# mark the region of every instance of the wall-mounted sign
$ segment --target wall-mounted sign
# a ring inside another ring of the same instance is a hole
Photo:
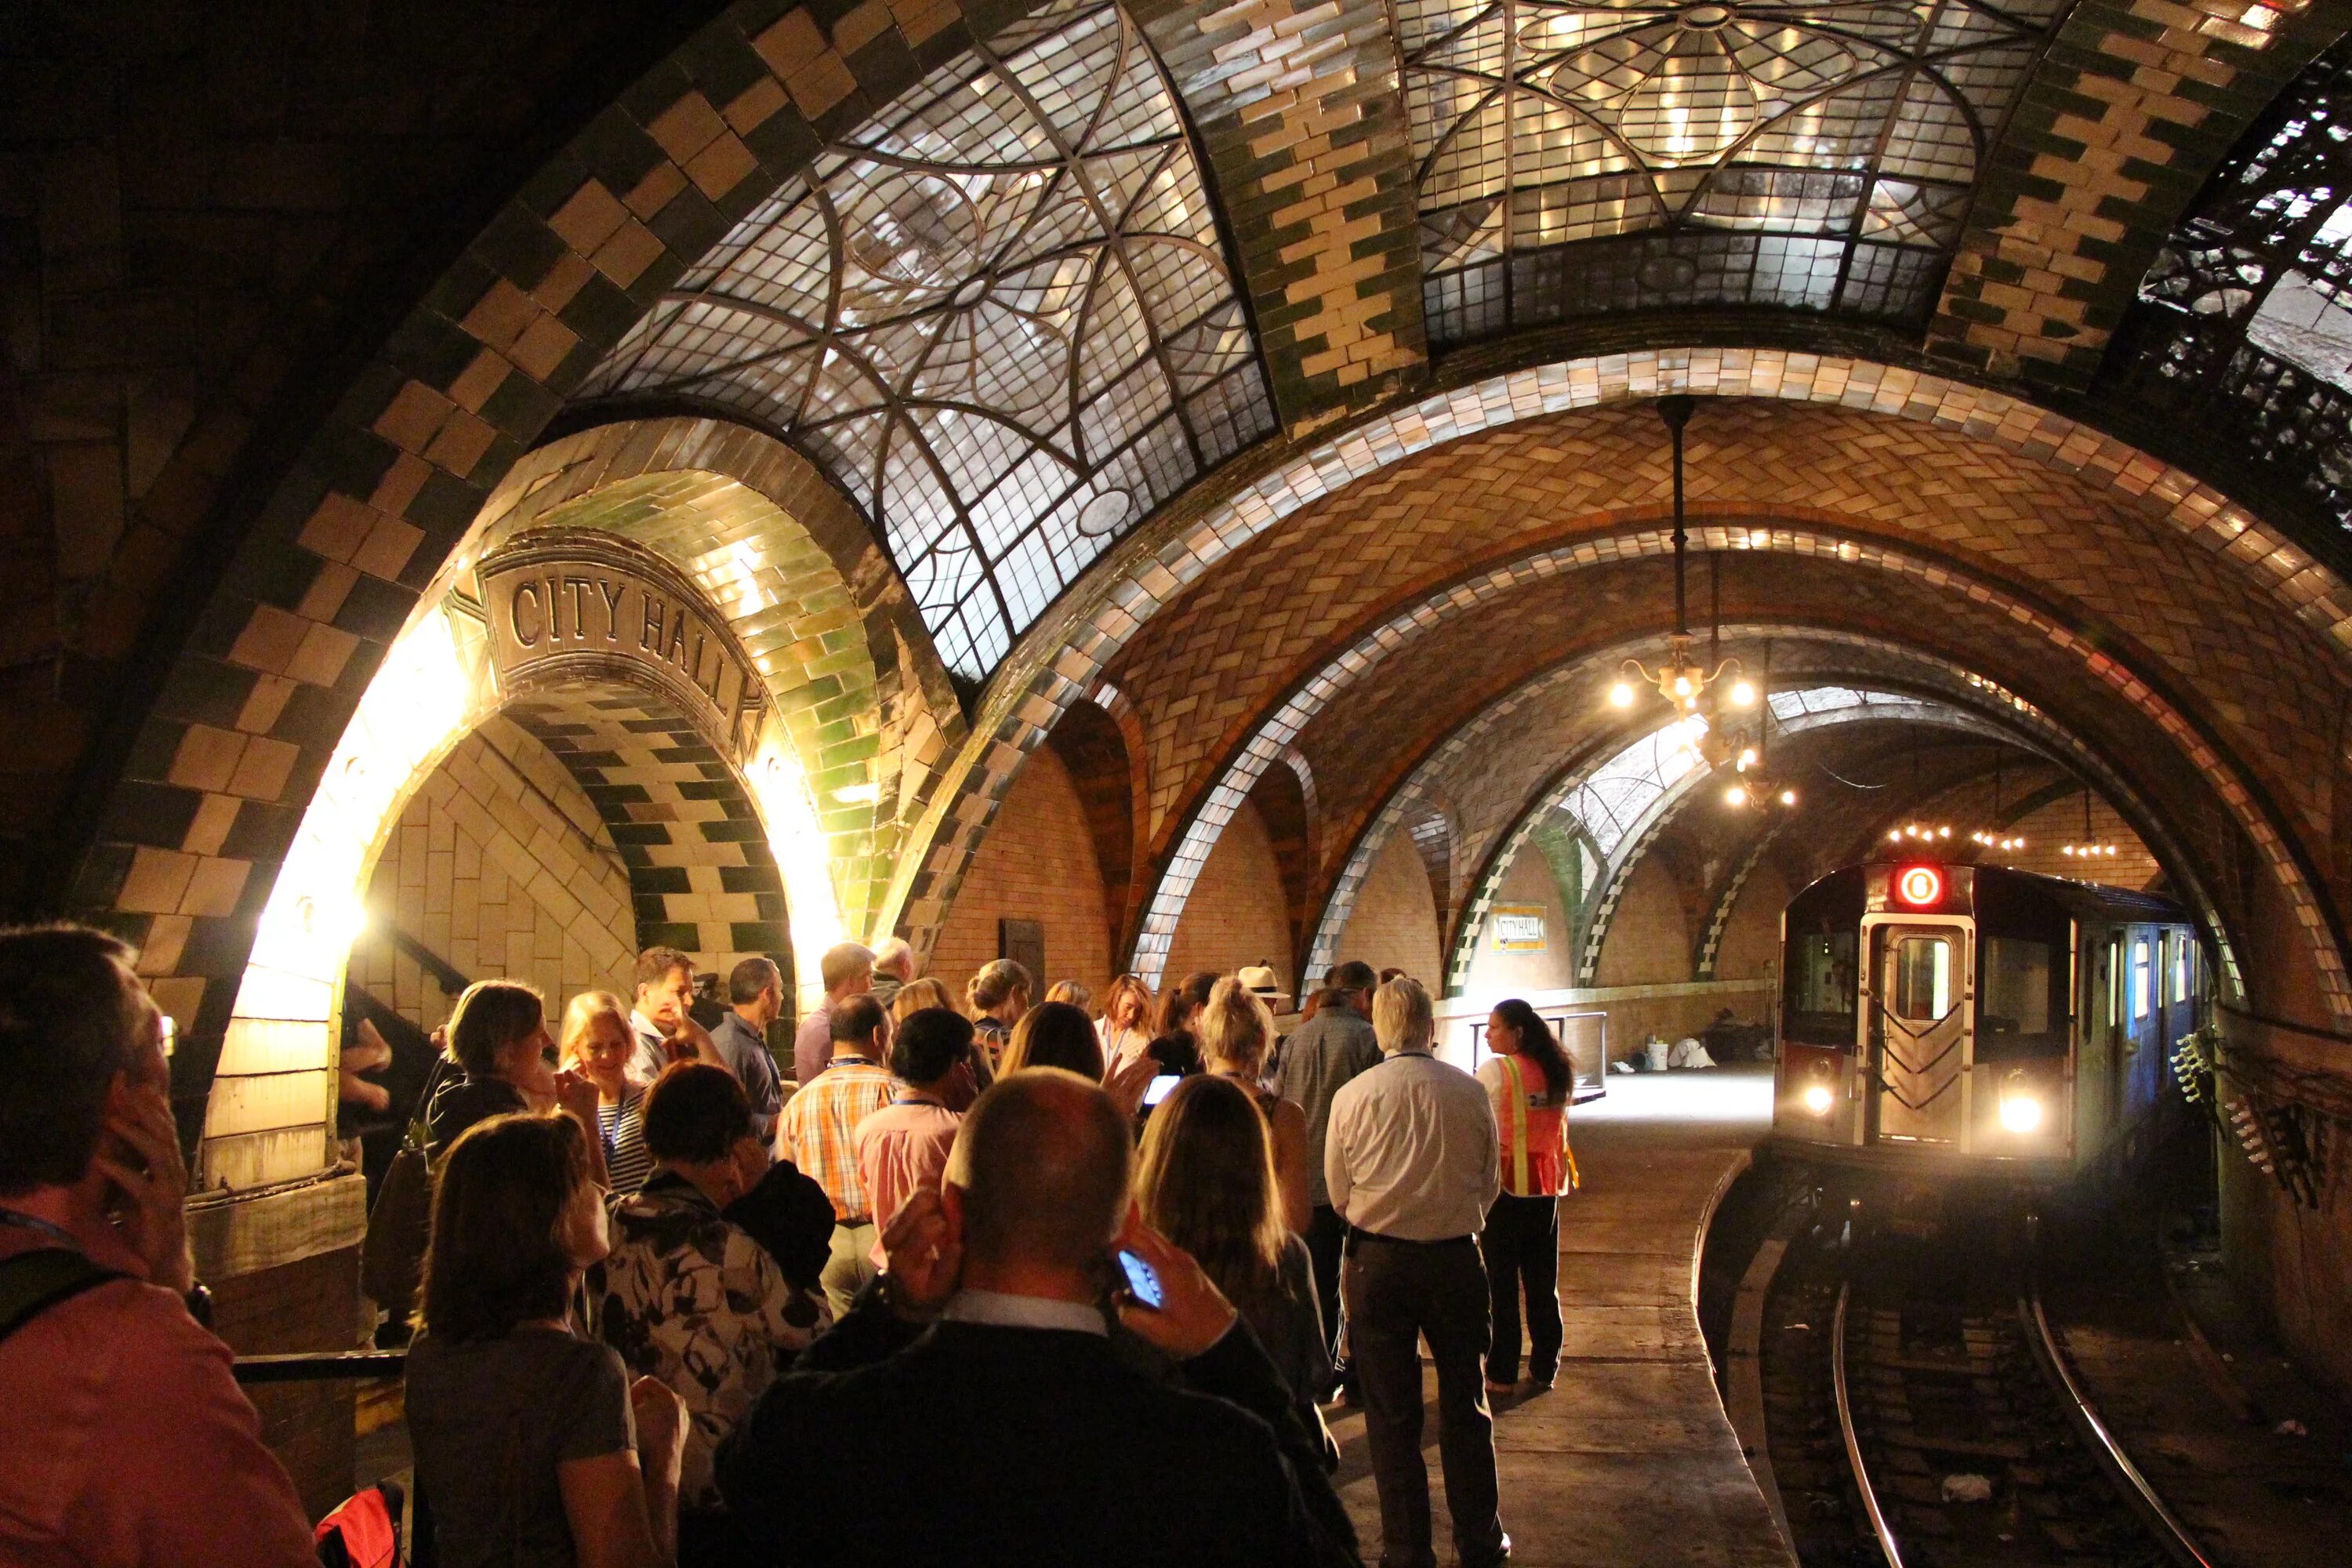
[[[1498,905],[1491,907],[1488,924],[1493,950],[1505,952],[1541,952],[1547,950],[1546,910],[1542,905]]]
[[[503,687],[575,673],[586,678],[622,672],[652,677],[660,686],[704,707],[716,721],[714,732],[744,741],[743,722],[763,701],[763,689],[731,635],[700,594],[648,555],[608,536],[562,533],[531,537],[483,561],[479,569],[493,663]]]

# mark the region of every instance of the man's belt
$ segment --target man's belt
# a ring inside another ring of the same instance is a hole
[[[1361,1242],[1370,1242],[1391,1246],[1420,1248],[1433,1248],[1474,1244],[1475,1236],[1464,1235],[1426,1241],[1384,1235],[1351,1226],[1348,1229],[1348,1240],[1350,1245]]]

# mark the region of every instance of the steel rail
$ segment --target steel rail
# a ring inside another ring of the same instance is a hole
[[[1905,1568],[1904,1559],[1880,1504],[1861,1450],[1852,1414],[1847,1368],[1846,1336],[1852,1282],[1842,1282],[1832,1325],[1831,1353],[1835,1408],[1843,1439],[1855,1485],[1888,1568]]]
[[[2067,1415],[2082,1439],[2093,1449],[2110,1479],[2168,1555],[2181,1568],[2217,1568],[2124,1450],[2080,1384],[2050,1329],[2037,1279],[2018,1301],[2020,1319],[2039,1365],[2062,1395]]]

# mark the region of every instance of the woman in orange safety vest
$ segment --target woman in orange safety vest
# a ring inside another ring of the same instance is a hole
[[[1559,1254],[1558,1205],[1560,1195],[1574,1189],[1575,1171],[1565,1123],[1573,1087],[1569,1059],[1547,1024],[1524,999],[1511,998],[1497,1004],[1486,1023],[1486,1044],[1490,1054],[1476,1070],[1494,1108],[1499,1133],[1502,1191],[1490,1210],[1480,1239],[1490,1286],[1494,1331],[1486,1364],[1487,1387],[1501,1394],[1516,1387],[1520,1363],[1520,1293],[1525,1288],[1529,1381],[1538,1387],[1551,1387],[1557,1374],[1563,1334],[1557,1285]]]

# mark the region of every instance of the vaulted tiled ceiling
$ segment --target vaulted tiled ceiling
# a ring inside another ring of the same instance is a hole
[[[1981,163],[2062,5],[2044,0],[1998,6],[1974,0],[1798,4],[1550,4],[1537,0],[1398,0],[1399,39],[1412,122],[1430,336],[1442,345],[1500,330],[1610,310],[1689,304],[1776,305],[1904,320],[1922,319],[1934,300]]]
[[[586,397],[660,397],[719,407],[784,433],[818,460],[872,521],[904,574],[950,668],[975,679],[992,670],[1021,631],[1119,533],[1211,466],[1272,429],[1272,411],[1204,187],[1166,77],[1139,31],[1118,7],[1097,0],[1059,0],[946,65],[757,206],[637,324],[582,388]]]

